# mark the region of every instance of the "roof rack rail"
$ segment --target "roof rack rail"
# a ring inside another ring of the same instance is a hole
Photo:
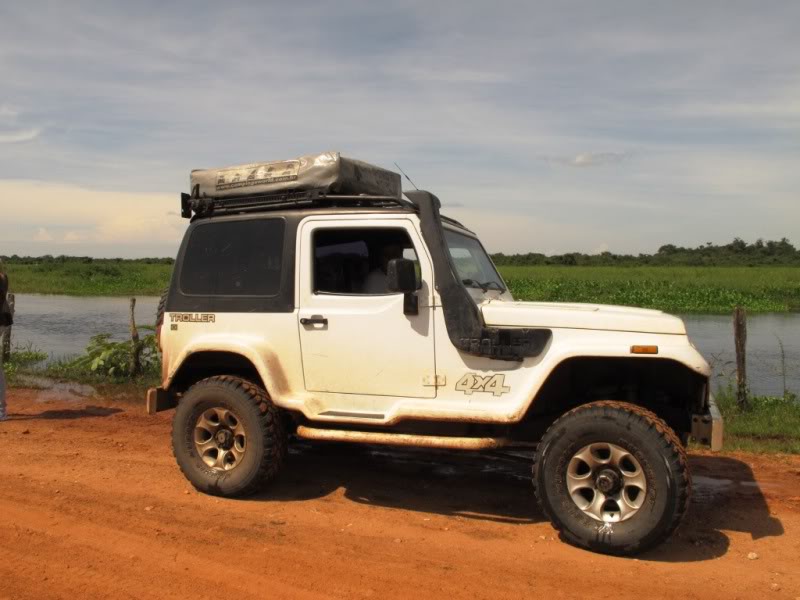
[[[332,194],[319,190],[277,192],[269,194],[228,198],[199,197],[183,193],[181,195],[181,217],[190,218],[194,215],[204,217],[214,214],[223,214],[277,210],[292,208],[370,207],[374,208],[389,207],[398,207],[417,211],[416,205],[407,200],[393,196],[363,195],[342,195]]]

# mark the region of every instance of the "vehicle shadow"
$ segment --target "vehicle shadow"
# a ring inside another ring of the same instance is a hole
[[[37,414],[9,414],[9,421],[47,420],[65,420],[89,418],[106,417],[122,412],[122,408],[91,406],[88,406],[78,409],[47,410]]]
[[[343,487],[346,498],[359,503],[470,519],[514,523],[536,523],[544,520],[536,505],[530,481],[530,458],[499,455],[398,448],[380,446],[294,441],[292,445],[284,473],[271,489],[254,498],[288,501],[300,501],[324,497]]]
[[[693,478],[693,492],[691,505],[684,521],[676,533],[668,542],[639,557],[643,560],[666,562],[686,562],[708,560],[724,555],[728,550],[730,543],[725,531],[748,533],[752,540],[785,534],[781,521],[772,516],[761,486],[756,480],[749,465],[732,457],[715,455],[692,455],[689,460]]]
[[[546,521],[536,504],[530,480],[531,456],[394,448],[390,447],[297,441],[292,444],[285,472],[274,486],[253,498],[287,501],[301,501],[326,497],[340,488],[348,500],[375,506],[504,523],[532,524]],[[710,560],[728,553],[730,541],[725,531],[750,533],[752,539],[781,535],[785,532],[779,520],[771,516],[768,505],[751,469],[746,463],[731,457],[694,455],[689,459],[694,481],[692,501],[684,522],[667,542],[639,556],[640,560],[663,562],[689,562]]]

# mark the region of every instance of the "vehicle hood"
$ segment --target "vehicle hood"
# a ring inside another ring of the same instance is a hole
[[[525,302],[506,301],[494,299],[480,305],[486,326],[540,328],[565,328],[683,335],[687,332],[681,319],[656,310],[607,305],[568,303]]]

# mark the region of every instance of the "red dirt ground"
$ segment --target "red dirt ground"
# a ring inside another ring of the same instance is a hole
[[[248,500],[225,500],[202,495],[188,485],[174,463],[170,448],[170,412],[147,417],[141,402],[14,389],[9,392],[11,419],[0,426],[0,598],[22,599],[145,598],[171,599],[326,598],[604,598],[800,598],[800,457],[735,454],[693,454],[691,462],[696,485],[689,516],[670,542],[636,559],[613,558],[582,551],[562,543],[535,506],[526,462],[489,455],[390,450],[385,448],[294,443],[283,475],[272,488]]]

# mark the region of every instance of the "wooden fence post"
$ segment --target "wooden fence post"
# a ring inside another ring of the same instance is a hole
[[[11,344],[12,326],[4,328],[0,332],[0,362],[4,362],[9,361],[11,349]],[[15,311],[15,295],[10,293],[7,296],[7,301],[13,319]]]
[[[743,307],[737,306],[734,311],[734,337],[736,357],[736,363],[737,403],[740,409],[746,409],[748,406],[748,390],[746,374],[746,343],[747,337],[746,312]]]
[[[786,359],[785,350],[782,340],[777,334],[774,334],[778,342],[780,350],[780,355],[781,361],[780,365],[782,381],[782,397],[785,399],[789,397],[789,391],[787,387]]]
[[[130,330],[132,342],[131,362],[130,373],[131,377],[135,377],[141,374],[142,369],[141,364],[141,359],[142,345],[140,341],[138,330],[136,326],[134,314],[135,310],[136,298],[130,298]]]

